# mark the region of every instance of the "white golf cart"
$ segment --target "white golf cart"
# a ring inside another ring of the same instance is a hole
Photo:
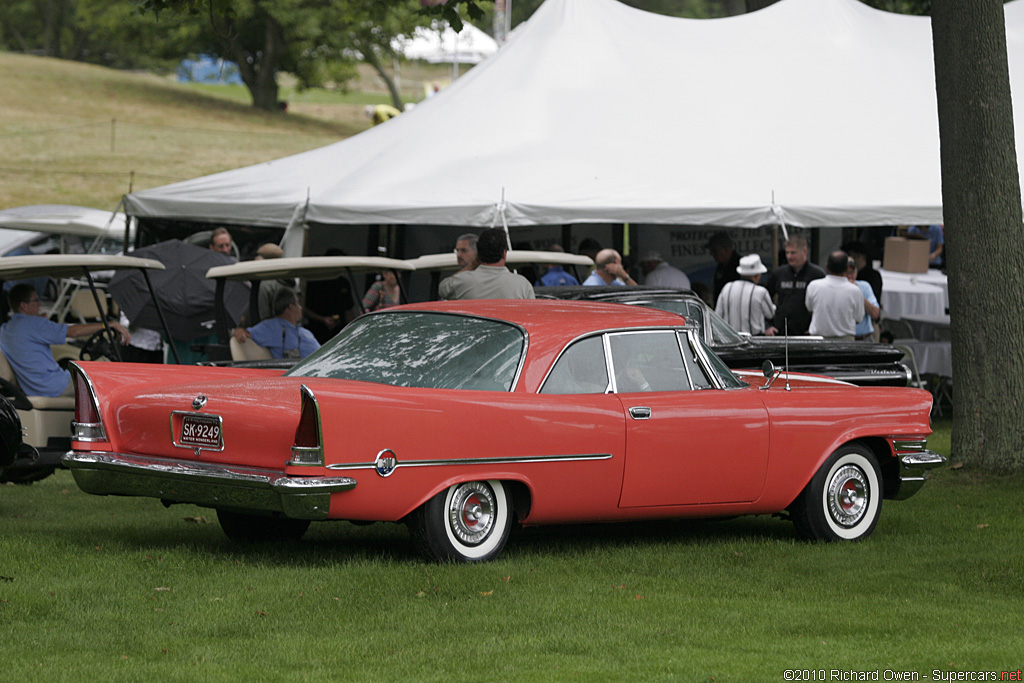
[[[289,279],[322,280],[347,277],[357,305],[361,308],[361,288],[355,283],[355,276],[384,270],[405,271],[415,270],[411,262],[385,257],[355,256],[317,256],[313,257],[287,257],[247,261],[210,268],[206,276],[217,281],[216,298],[216,329],[219,349],[207,348],[207,352],[217,365],[226,363],[265,367],[291,367],[295,359],[272,359],[268,350],[249,340],[241,345],[231,334],[231,327],[238,322],[233,321],[225,310],[223,292],[226,281],[243,281],[251,283],[249,312],[246,320],[259,321],[257,302],[260,282],[264,280]],[[407,299],[402,292],[403,303]]]
[[[0,392],[15,408],[20,419],[25,443],[35,451],[11,465],[8,471],[23,469],[53,469],[70,446],[70,422],[74,418],[74,397],[47,397],[26,395],[6,358],[0,350]],[[94,279],[95,272],[137,269],[145,273],[149,270],[163,270],[164,266],[159,261],[119,255],[89,254],[55,254],[0,257],[0,281],[22,281],[45,276],[58,280],[78,280],[84,283],[81,290],[90,294],[97,311],[107,311],[105,297],[100,294]],[[105,315],[100,317],[105,326],[82,343],[69,343],[51,347],[56,361],[60,363],[66,359],[119,360],[118,334],[108,326]]]

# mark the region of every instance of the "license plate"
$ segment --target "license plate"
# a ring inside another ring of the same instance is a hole
[[[183,414],[181,423],[179,444],[183,446],[192,446],[219,449],[223,447],[221,426],[222,422],[220,416],[197,414]]]

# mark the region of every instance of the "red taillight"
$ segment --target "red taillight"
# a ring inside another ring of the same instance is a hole
[[[72,363],[71,369],[75,390],[75,418],[72,424],[72,439],[76,441],[98,442],[107,440],[95,394],[89,380],[79,368]]]
[[[316,398],[306,385],[301,385],[301,406],[299,422],[296,429],[291,459],[288,465],[322,466],[324,462],[319,408]]]

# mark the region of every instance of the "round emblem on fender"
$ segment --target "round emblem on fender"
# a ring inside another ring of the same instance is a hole
[[[389,449],[383,449],[377,456],[375,463],[375,469],[378,475],[385,477],[389,476],[396,470],[398,463],[397,458],[393,451]]]
[[[195,397],[192,402],[192,408],[195,410],[199,410],[205,406],[208,400],[205,395],[200,394]]]

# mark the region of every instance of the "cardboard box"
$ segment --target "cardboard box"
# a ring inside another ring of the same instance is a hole
[[[889,237],[885,240],[883,266],[884,270],[912,273],[927,273],[929,266],[930,242],[926,239],[910,239],[902,237]]]

